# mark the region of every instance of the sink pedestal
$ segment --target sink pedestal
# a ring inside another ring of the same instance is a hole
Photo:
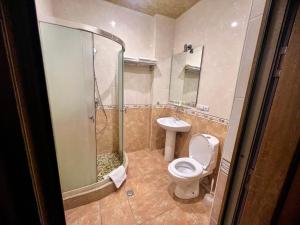
[[[165,117],[163,118],[158,118],[157,120],[157,124],[158,122],[159,126],[166,130],[165,150],[164,155],[164,159],[169,162],[173,160],[174,158],[175,144],[176,136],[176,132],[186,132],[190,131],[191,127],[191,125],[184,121],[177,118],[171,117]]]
[[[171,161],[174,159],[175,144],[176,136],[176,131],[166,130],[166,136],[165,145],[164,158],[165,160],[170,162]]]

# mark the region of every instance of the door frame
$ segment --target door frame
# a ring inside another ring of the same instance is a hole
[[[2,35],[5,42],[5,55],[8,60],[9,71],[5,74],[10,78],[7,81],[7,87],[14,95],[16,109],[15,110],[17,117],[8,117],[12,123],[16,118],[20,124],[19,132],[22,133],[22,140],[13,139],[15,144],[20,143],[17,153],[23,152],[25,155],[23,169],[20,173],[25,174],[30,179],[19,188],[24,194],[30,196],[30,190],[35,194],[31,197],[32,203],[35,202],[36,208],[32,207],[32,213],[36,213],[37,217],[33,219],[37,224],[65,224],[64,213],[53,136],[51,122],[40,43],[39,38],[38,25],[34,0],[23,1],[15,0],[6,1],[0,0],[1,25]],[[262,48],[259,59],[259,64],[255,73],[255,80],[254,85],[247,100],[248,104],[246,116],[242,126],[237,153],[237,157],[244,157],[241,151],[245,146],[245,139],[252,140],[247,126],[252,121],[258,122],[259,116],[250,114],[255,107],[262,107],[264,101],[256,98],[258,94],[265,93],[267,83],[275,55],[279,50],[278,45],[278,41],[282,34],[278,29],[286,19],[282,13],[282,9],[286,10],[287,0],[272,1],[272,9],[268,20],[267,31],[264,36],[264,48]],[[234,195],[240,193],[240,189],[235,189],[235,185],[237,181],[245,185],[247,184],[243,177],[236,177],[238,166],[238,159],[234,166],[235,170],[230,179],[229,190],[231,190],[227,196],[225,203],[225,210],[222,219],[222,224],[235,224],[227,222],[234,218],[230,211],[235,212],[242,208],[236,208],[237,202],[231,200]],[[17,196],[14,192],[13,195],[8,197],[5,202],[17,202],[12,199]],[[7,217],[13,219],[16,214],[10,213]],[[21,209],[12,208],[11,212],[16,212]],[[6,169],[3,174],[10,173]],[[7,193],[0,189],[1,194]],[[22,190],[22,186],[29,187]],[[263,71],[261,65],[265,66]],[[7,93],[0,93],[3,96]],[[249,168],[245,171],[249,172]],[[273,51],[275,47],[276,52]]]
[[[1,33],[4,43],[4,48],[0,51],[8,61],[3,63],[10,69],[6,71],[1,71],[1,76],[8,78],[0,85],[6,88],[2,90],[13,92],[13,96],[5,96],[10,92],[1,92],[1,98],[6,99],[13,98],[15,102],[15,107],[14,111],[16,115],[8,114],[5,122],[13,124],[17,122],[20,124],[17,131],[21,134],[21,140],[11,136],[10,148],[7,152],[15,150],[15,157],[17,158],[24,154],[23,164],[15,167],[19,169],[19,177],[26,176],[31,178],[22,183],[18,183],[10,180],[5,184],[14,187],[7,192],[11,195],[1,203],[13,206],[7,212],[5,216],[7,221],[14,221],[13,224],[58,224],[56,225],[65,224],[64,212],[55,151],[48,100],[39,34],[37,18],[34,0],[26,1],[12,0],[6,1],[0,0]],[[32,215],[31,221],[27,217],[21,218],[15,218],[30,210]],[[32,196],[23,207],[21,199],[15,199],[17,196],[26,197]],[[11,162],[9,155],[3,155],[3,160]],[[8,170],[4,170],[5,175],[9,177],[12,173]],[[0,187],[0,193],[6,195],[6,193]],[[10,130],[10,127],[4,127],[3,130]],[[33,196],[29,193],[34,192]],[[13,178],[18,181],[17,177]],[[4,208],[6,213],[6,205]],[[31,189],[24,187],[31,187]]]
[[[250,181],[254,172],[260,150],[261,145],[272,106],[273,99],[275,95],[279,77],[279,71],[289,38],[299,3],[297,0],[280,0],[276,1],[272,1],[265,31],[262,47],[259,51],[259,63],[255,70],[252,88],[248,95],[244,113],[244,119],[240,124],[241,128],[239,137],[237,140],[238,145],[236,149],[232,173],[228,182],[228,192],[224,199],[224,204],[223,213],[221,217],[221,224],[240,224],[243,214],[246,200]],[[241,173],[241,168],[245,168]]]

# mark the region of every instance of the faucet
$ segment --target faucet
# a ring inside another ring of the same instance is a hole
[[[180,109],[184,108],[180,105],[176,105],[176,111],[175,120],[180,120],[179,116],[178,115],[178,114],[180,110]]]

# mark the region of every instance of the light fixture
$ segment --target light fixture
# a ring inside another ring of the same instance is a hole
[[[116,26],[116,22],[115,21],[111,21],[110,23],[112,27],[115,27]]]
[[[239,22],[235,21],[231,23],[231,27],[237,27],[238,23]]]

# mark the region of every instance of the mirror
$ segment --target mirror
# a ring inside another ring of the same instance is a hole
[[[169,98],[169,102],[176,105],[183,105],[192,107],[196,107],[200,77],[201,66],[203,50],[203,46],[201,46],[194,48],[190,45],[184,45],[184,51],[180,53],[173,55],[172,60],[171,66],[170,83]]]

